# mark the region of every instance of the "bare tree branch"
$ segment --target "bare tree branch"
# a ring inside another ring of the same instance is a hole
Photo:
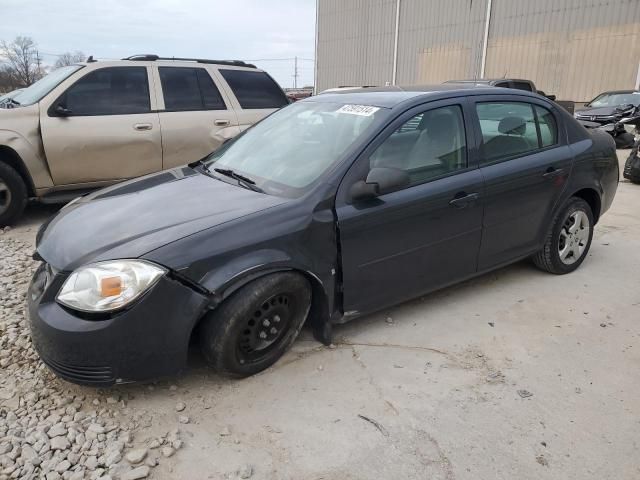
[[[54,69],[56,69],[65,66],[71,65],[76,63],[85,61],[87,57],[82,51],[76,51],[74,52],[66,52],[60,55],[56,61],[54,65]]]
[[[0,42],[0,56],[3,57],[2,71],[13,79],[17,87],[25,87],[30,85],[36,81],[44,75],[44,70],[42,64],[42,60],[37,49],[36,43],[29,37],[18,36],[12,43],[8,43],[4,40]]]

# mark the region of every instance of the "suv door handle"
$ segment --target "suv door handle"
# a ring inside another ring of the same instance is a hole
[[[133,125],[134,130],[139,131],[143,131],[152,130],[153,127],[151,123],[138,123]]]
[[[543,177],[546,178],[553,178],[561,175],[564,173],[564,169],[560,168],[556,169],[555,167],[551,166],[544,172]]]
[[[230,120],[221,119],[217,119],[214,121],[214,125],[217,126],[228,126],[230,122],[228,121]]]
[[[479,194],[474,192],[474,193],[467,194],[464,192],[459,192],[449,203],[450,205],[459,208],[465,208],[470,204],[474,202],[479,198]]]

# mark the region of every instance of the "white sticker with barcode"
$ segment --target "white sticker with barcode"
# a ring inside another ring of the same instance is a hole
[[[339,113],[343,113],[355,115],[366,116],[371,116],[380,109],[378,107],[362,105],[352,105],[348,104],[343,106],[336,111]]]

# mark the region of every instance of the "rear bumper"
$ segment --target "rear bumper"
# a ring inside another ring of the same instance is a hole
[[[208,303],[206,298],[188,287],[164,276],[154,287],[129,308],[104,319],[97,320],[82,318],[72,311],[62,307],[55,300],[55,296],[64,281],[59,274],[43,282],[46,268],[40,267],[34,276],[28,291],[28,308],[33,345],[45,364],[60,377],[77,384],[96,386],[108,386],[118,383],[147,380],[178,373],[186,366],[189,339],[194,325]]]

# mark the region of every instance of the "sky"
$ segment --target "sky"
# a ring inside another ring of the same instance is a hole
[[[315,29],[315,0],[65,0],[0,0],[0,40],[10,41],[19,35],[32,37],[37,44],[45,63],[53,64],[60,53],[79,50],[98,59],[116,59],[135,54],[149,53],[164,56],[249,60],[267,71],[284,87],[293,87],[294,57],[298,55],[298,86],[313,85]]]

